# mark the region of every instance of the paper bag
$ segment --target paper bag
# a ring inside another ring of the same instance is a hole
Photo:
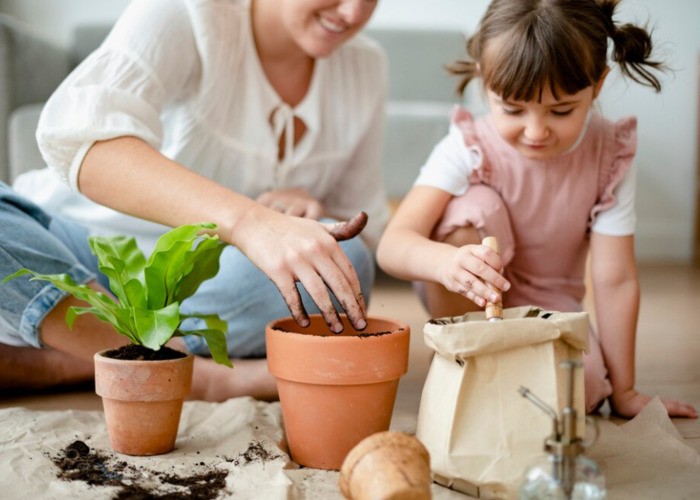
[[[545,312],[532,306],[504,309],[504,320],[488,323],[483,312],[468,313],[464,316],[432,320],[424,326],[425,343],[436,351],[423,390],[419,411],[416,435],[430,452],[432,475],[435,482],[478,498],[510,498],[515,496],[524,471],[538,457],[542,455],[545,438],[552,434],[553,422],[551,417],[519,394],[518,389],[523,385],[558,413],[566,404],[570,372],[559,365],[564,360],[582,361],[582,350],[587,349],[589,325],[588,313]],[[577,369],[574,380],[574,406],[578,413],[577,431],[579,436],[584,436],[585,420],[583,369]]]

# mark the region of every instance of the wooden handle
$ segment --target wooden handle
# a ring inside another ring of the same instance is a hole
[[[503,309],[502,300],[500,300],[495,303],[487,302],[485,310],[486,318],[487,320],[498,319],[503,319]],[[498,241],[495,237],[489,236],[483,239],[482,244],[489,247],[498,253],[499,253]],[[487,287],[500,295],[500,290],[491,284],[486,282]]]

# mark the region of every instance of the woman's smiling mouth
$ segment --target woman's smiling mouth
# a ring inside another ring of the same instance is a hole
[[[346,31],[349,28],[343,23],[339,23],[331,19],[322,16],[318,16],[318,20],[320,25],[325,29],[335,34],[340,34]]]

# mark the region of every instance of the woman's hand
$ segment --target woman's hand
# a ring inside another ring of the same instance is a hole
[[[634,418],[653,398],[632,389],[619,394],[613,394],[610,399],[613,412],[618,415],[627,418]],[[690,404],[674,400],[666,399],[661,400],[666,407],[669,417],[697,418],[697,410]]]
[[[507,291],[510,287],[510,283],[498,271],[503,268],[501,259],[497,252],[484,245],[466,245],[461,247],[456,247],[449,258],[438,263],[438,275],[441,284],[450,291],[460,294],[481,307],[485,307],[487,302],[496,303],[501,299],[499,294],[489,289],[485,283],[490,283],[502,291]]]
[[[324,319],[332,331],[338,333],[344,328],[330,297],[329,289],[340,303],[355,329],[361,330],[366,327],[366,305],[362,295],[359,280],[351,263],[335,239],[347,239],[359,233],[368,219],[363,212],[346,223],[325,225],[306,218],[285,216],[255,203],[237,222],[229,239],[263,272],[276,284],[288,306],[292,315],[299,325],[308,326],[309,320],[295,282],[300,282],[317,305]]]
[[[284,214],[318,220],[324,215],[324,208],[322,204],[303,189],[297,188],[290,188],[265,192],[258,197],[256,201],[271,209]]]

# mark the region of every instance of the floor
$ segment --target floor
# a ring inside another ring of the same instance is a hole
[[[642,296],[637,345],[637,380],[639,389],[648,393],[687,400],[700,409],[700,295],[700,268],[669,266],[645,266],[640,269]],[[410,431],[415,425],[423,382],[431,361],[432,351],[425,347],[422,337],[422,326],[428,318],[409,285],[381,275],[371,301],[370,314],[403,319],[412,329],[409,372],[401,379],[392,427]],[[0,395],[0,408],[22,406],[37,410],[80,409],[90,410],[101,409],[100,400],[88,389],[71,391],[23,395]],[[700,453],[700,420],[675,419],[673,423],[684,437],[687,443]]]

